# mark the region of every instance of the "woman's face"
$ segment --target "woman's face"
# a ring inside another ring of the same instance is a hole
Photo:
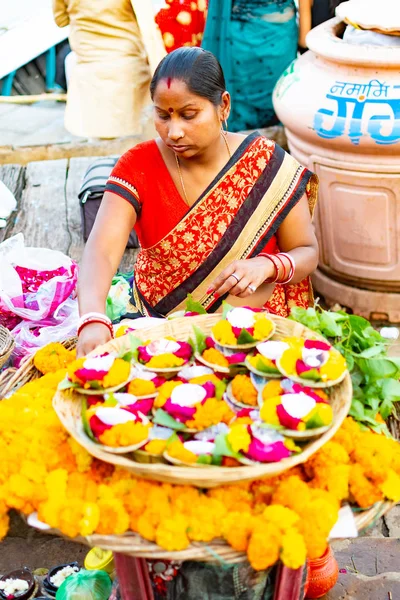
[[[165,144],[179,156],[190,158],[202,154],[220,138],[221,124],[224,119],[224,106],[216,107],[207,99],[190,92],[185,82],[177,79],[163,79],[158,84],[154,94],[155,126],[158,133]]]

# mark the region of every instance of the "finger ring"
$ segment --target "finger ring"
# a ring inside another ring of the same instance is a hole
[[[255,292],[257,288],[256,287],[252,285],[248,285],[248,289],[253,293]]]
[[[237,280],[238,284],[240,280],[238,276],[234,273],[230,275],[235,278]]]

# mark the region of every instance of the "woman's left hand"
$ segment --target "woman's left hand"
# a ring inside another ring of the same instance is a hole
[[[234,261],[215,279],[208,289],[206,293],[214,293],[214,297],[219,297],[227,293],[240,298],[245,298],[252,295],[266,280],[274,276],[274,267],[272,262],[264,257],[256,257],[251,259]]]

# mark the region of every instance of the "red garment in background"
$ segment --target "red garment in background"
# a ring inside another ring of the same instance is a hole
[[[166,0],[168,7],[160,10],[156,16],[156,22],[161,31],[167,52],[171,52],[176,49],[183,46],[200,46],[202,41],[206,20],[208,0]]]

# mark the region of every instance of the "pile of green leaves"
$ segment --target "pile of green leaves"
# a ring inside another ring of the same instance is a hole
[[[387,356],[388,341],[384,338],[374,329],[369,321],[357,315],[349,315],[343,311],[333,312],[324,310],[318,306],[309,309],[296,308],[292,309],[290,318],[301,323],[318,333],[329,339],[333,346],[344,355],[350,372],[353,386],[353,397],[350,414],[353,418],[362,424],[381,433],[387,433],[386,425],[376,421],[378,413],[385,421],[390,416],[394,408],[394,402],[400,401],[400,359]]]

